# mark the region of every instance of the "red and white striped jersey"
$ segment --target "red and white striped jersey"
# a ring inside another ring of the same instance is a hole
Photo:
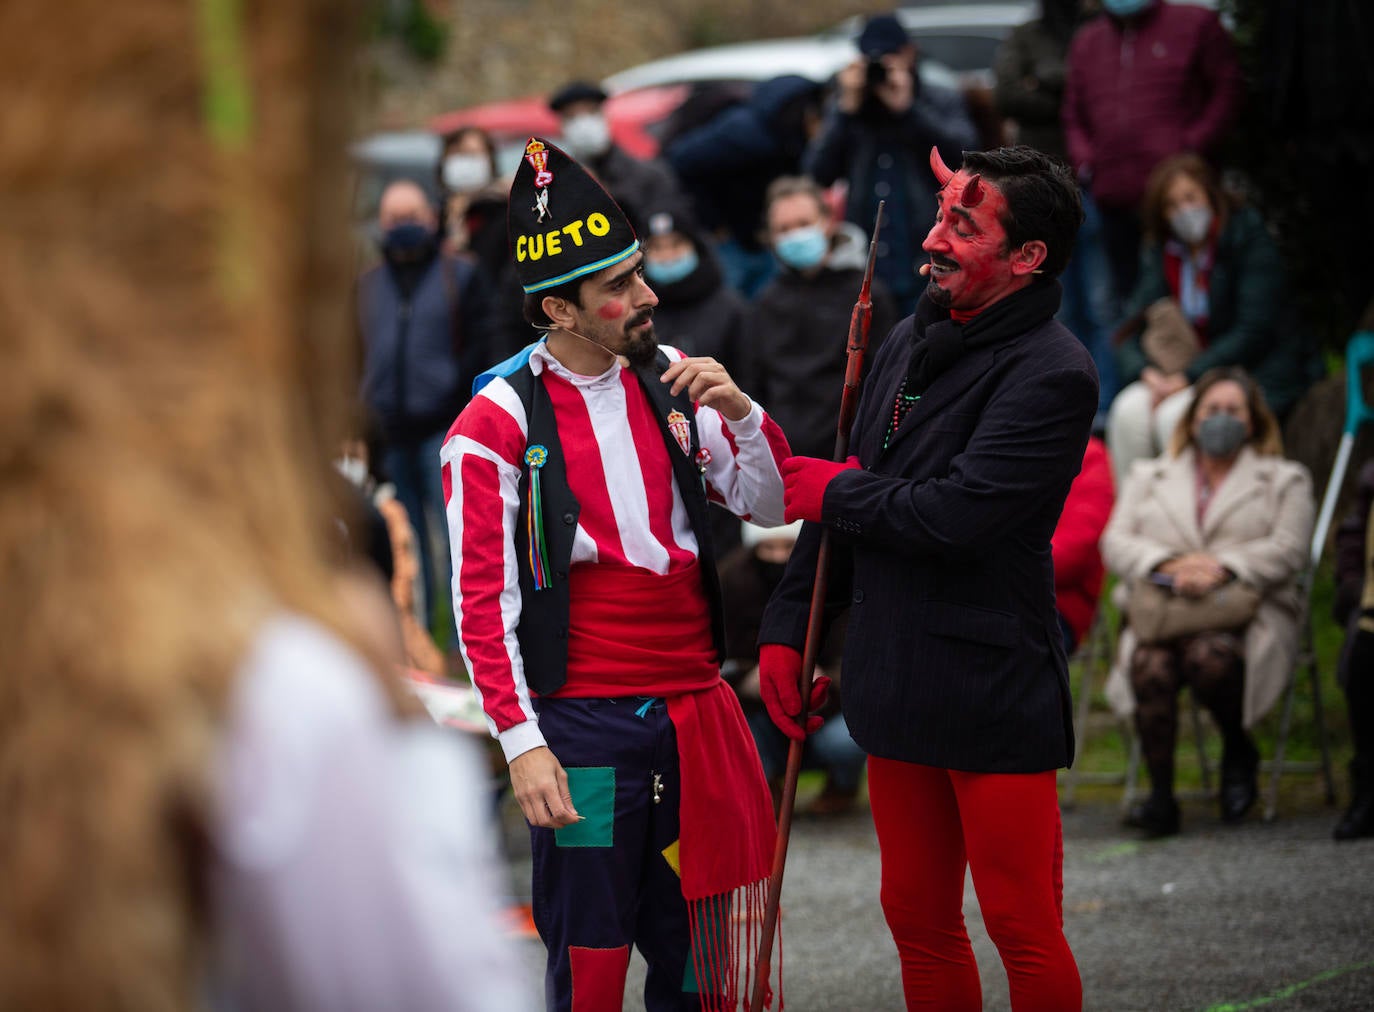
[[[526,410],[511,385],[498,376],[474,397],[450,430],[440,453],[454,571],[452,589],[460,648],[492,733],[499,738],[508,761],[544,743],[532,709],[516,631],[522,609],[515,541],[519,509],[518,488],[527,442]],[[635,374],[616,363],[597,377],[580,376],[564,368],[540,343],[531,354],[527,367],[544,380],[555,413],[570,489],[581,505],[571,564],[600,563],[638,567],[661,575],[688,565],[698,556],[698,545],[672,471],[660,425]],[[707,454],[705,474],[708,498],[764,527],[783,524],[783,485],[778,466],[790,452],[781,429],[755,403],[748,417],[730,422],[712,408],[695,408],[700,444]],[[664,347],[671,360],[686,357],[678,350]]]

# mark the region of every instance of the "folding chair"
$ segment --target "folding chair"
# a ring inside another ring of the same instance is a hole
[[[1111,626],[1107,608],[1100,606],[1093,623],[1072,659],[1080,668],[1074,723],[1077,752],[1074,763],[1062,776],[1061,805],[1071,809],[1076,802],[1076,791],[1079,784],[1123,785],[1122,810],[1128,809],[1135,799],[1140,757],[1140,744],[1130,720],[1120,721],[1121,733],[1129,741],[1127,765],[1122,771],[1083,771],[1079,761],[1086,738],[1094,684],[1100,673],[1103,680],[1110,669],[1116,650],[1116,634]],[[1207,794],[1211,793],[1210,771],[1204,749],[1203,729],[1199,713],[1193,705],[1192,721],[1199,758],[1202,767],[1203,789]]]
[[[1312,585],[1325,545],[1358,430],[1364,424],[1374,419],[1374,411],[1366,404],[1363,394],[1362,369],[1374,363],[1374,332],[1360,332],[1353,335],[1346,349],[1347,409],[1344,429],[1313,533],[1308,565],[1299,580],[1301,642],[1285,692],[1272,760],[1261,760],[1260,771],[1270,776],[1264,795],[1263,818],[1271,822],[1276,816],[1280,776],[1286,773],[1322,773],[1327,804],[1335,803],[1334,782],[1317,659],[1315,651],[1311,611]],[[1286,758],[1287,741],[1291,730],[1297,685],[1305,668],[1312,697],[1313,719],[1320,752],[1319,761],[1297,761]],[[1139,763],[1139,742],[1133,735],[1122,805],[1127,808],[1135,798]],[[1210,771],[1203,747],[1204,730],[1196,702],[1191,702],[1194,731],[1197,742],[1204,792],[1210,795]]]
[[[1099,671],[1106,672],[1110,667],[1115,645],[1115,638],[1105,607],[1100,603],[1088,632],[1078,646],[1071,663],[1079,666],[1081,672],[1077,692],[1074,723],[1076,750],[1075,761],[1061,778],[1062,789],[1061,804],[1067,809],[1075,804],[1078,783],[1114,784],[1123,782],[1123,774],[1110,772],[1083,771],[1079,762],[1086,737],[1092,691],[1095,678]]]
[[[1307,613],[1310,578],[1309,569],[1300,580],[1304,611],[1302,618],[1302,639],[1285,695],[1273,760],[1261,759],[1259,771],[1270,775],[1269,785],[1264,795],[1263,818],[1272,822],[1276,813],[1279,777],[1283,774],[1309,774],[1321,771],[1324,777],[1327,803],[1334,804],[1334,790],[1328,740],[1324,721],[1319,672],[1316,661],[1310,617]],[[1314,723],[1321,753],[1321,761],[1285,759],[1287,737],[1290,730],[1298,673],[1305,666],[1309,675],[1313,700]],[[1178,791],[1182,797],[1214,798],[1211,764],[1205,749],[1206,730],[1198,704],[1190,691],[1188,698],[1201,778],[1201,791]],[[1130,753],[1121,805],[1123,810],[1129,809],[1137,796],[1140,759],[1140,740],[1132,732]]]

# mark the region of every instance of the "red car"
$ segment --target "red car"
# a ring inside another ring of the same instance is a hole
[[[428,125],[436,133],[445,134],[463,126],[479,126],[491,134],[497,146],[499,166],[511,172],[518,163],[528,137],[534,134],[556,142],[560,135],[560,119],[548,108],[546,95],[490,102],[443,114],[432,119]],[[687,98],[689,87],[686,83],[635,89],[612,95],[605,104],[604,109],[614,142],[630,154],[639,157],[651,157],[657,154],[660,145],[654,130]]]

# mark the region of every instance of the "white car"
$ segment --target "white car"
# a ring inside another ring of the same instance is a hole
[[[823,83],[857,56],[856,41],[866,19],[856,15],[816,35],[710,47],[652,61],[612,75],[602,83],[610,93],[666,83],[727,82],[755,82],[786,74],[797,74]],[[967,81],[991,85],[991,69],[996,50],[1012,29],[1038,16],[1038,4],[1032,0],[1008,2],[941,3],[902,7],[894,11],[923,56],[920,74],[924,82],[955,88]]]
[[[829,80],[837,71],[857,57],[856,41],[866,19],[855,15],[816,35],[708,47],[656,60],[612,74],[601,83],[612,94],[655,84],[752,83],[785,74],[798,74],[821,83]],[[993,62],[999,46],[1015,28],[1040,16],[1040,4],[1034,0],[967,0],[957,3],[924,3],[900,7],[893,11],[922,54],[921,77],[924,82],[951,87],[966,85],[993,87]],[[1216,9],[1218,0],[1169,0]]]
[[[843,35],[809,36],[716,46],[683,53],[642,64],[611,75],[603,80],[602,85],[611,95],[646,87],[673,84],[730,83],[753,83],[788,74],[796,74],[823,84],[858,56],[853,39]],[[922,82],[952,88],[958,86],[958,77],[952,70],[931,60],[923,60],[920,69]]]

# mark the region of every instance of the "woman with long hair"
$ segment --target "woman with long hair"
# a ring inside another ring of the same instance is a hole
[[[1222,189],[1214,169],[1200,155],[1185,153],[1162,160],[1150,177],[1143,204],[1144,239],[1139,278],[1123,312],[1124,322],[1116,329],[1118,378],[1124,387],[1111,404],[1107,421],[1107,439],[1120,483],[1134,461],[1161,453],[1193,396],[1192,384],[1211,368],[1240,365],[1255,378],[1270,408],[1281,420],[1321,369],[1321,360],[1287,297],[1288,285],[1278,249],[1255,208],[1236,205]]]

